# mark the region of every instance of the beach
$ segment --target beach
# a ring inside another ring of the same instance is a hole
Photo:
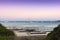
[[[14,31],[14,32],[17,37],[26,36],[41,36],[45,35],[45,36],[49,33],[43,34],[31,34],[28,32],[24,32]]]

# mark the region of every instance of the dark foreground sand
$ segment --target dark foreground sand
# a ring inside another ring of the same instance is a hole
[[[45,36],[25,36],[19,37],[15,37],[15,40],[42,40],[47,36],[43,35]]]

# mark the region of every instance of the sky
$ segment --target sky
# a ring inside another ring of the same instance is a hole
[[[0,0],[0,20],[60,20],[60,0]]]

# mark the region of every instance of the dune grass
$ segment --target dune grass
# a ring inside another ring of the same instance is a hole
[[[14,40],[14,38],[12,37],[6,37],[0,36],[0,40]]]
[[[14,40],[14,36],[15,36],[13,31],[10,30],[5,27],[4,25],[0,24],[0,40]]]

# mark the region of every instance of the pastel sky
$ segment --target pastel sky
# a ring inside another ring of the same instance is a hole
[[[21,18],[19,19],[34,19],[38,20],[36,19],[47,20],[60,20],[60,1],[58,0],[0,0],[0,18],[6,18],[10,19],[8,18],[13,19],[13,18],[16,19],[17,17],[17,19]]]

